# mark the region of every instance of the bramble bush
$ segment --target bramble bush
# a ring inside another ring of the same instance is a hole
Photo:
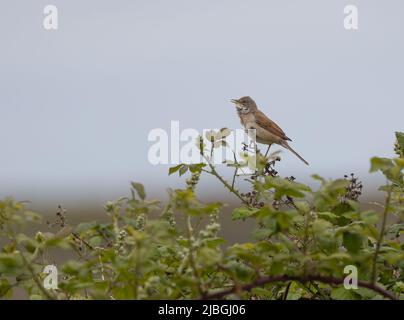
[[[85,222],[73,227],[67,223],[65,210],[59,206],[55,222],[48,226],[42,224],[41,216],[26,209],[24,203],[8,198],[0,201],[0,237],[3,244],[0,256],[0,298],[12,298],[14,289],[24,289],[31,299],[326,299],[401,299],[404,292],[404,246],[402,240],[404,209],[404,133],[396,133],[395,158],[371,158],[371,172],[381,171],[387,183],[379,188],[386,195],[379,211],[363,210],[359,202],[363,184],[353,175],[335,180],[328,180],[316,175],[312,177],[321,184],[316,191],[290,177],[281,177],[275,169],[278,158],[274,154],[266,158],[258,150],[256,156],[256,171],[248,180],[252,190],[243,193],[237,188],[238,180],[237,171],[248,164],[248,155],[244,156],[245,162],[228,162],[227,167],[235,172],[232,181],[226,181],[211,160],[213,149],[225,146],[228,129],[208,133],[208,143],[199,140],[200,153],[206,161],[191,165],[181,164],[170,169],[169,174],[188,175],[184,189],[169,190],[169,202],[163,206],[157,201],[147,200],[143,184],[131,183],[131,196],[106,203],[105,210],[109,218],[107,224],[96,221]],[[242,203],[231,213],[234,220],[253,219],[256,223],[249,243],[229,245],[220,235],[221,202],[203,203],[197,199],[195,188],[204,175],[212,175]],[[44,288],[44,267],[53,263],[52,255],[59,250],[71,251],[77,257],[58,266],[58,289]],[[358,289],[347,289],[343,286],[346,266],[356,266],[358,279]],[[23,229],[34,224],[42,229],[30,237]]]

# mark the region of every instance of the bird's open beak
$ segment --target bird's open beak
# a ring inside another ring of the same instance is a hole
[[[230,101],[235,104],[238,109],[240,109],[242,107],[239,101],[235,99],[231,99]]]

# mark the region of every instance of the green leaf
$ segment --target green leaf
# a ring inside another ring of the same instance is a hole
[[[400,223],[398,224],[394,224],[390,226],[387,232],[393,234],[397,237],[404,233],[404,223]]]
[[[179,164],[179,165],[172,167],[169,168],[169,175],[170,175],[176,172],[181,168],[183,164]]]
[[[12,287],[7,279],[2,278],[1,280],[0,278],[0,298],[3,297],[5,297],[9,299],[12,297]]]
[[[141,183],[131,182],[132,188],[138,193],[139,197],[143,200],[145,199],[146,195],[144,187]]]
[[[361,296],[352,289],[350,289],[348,290],[343,287],[339,287],[341,288],[332,289],[331,294],[331,298],[335,300],[360,300],[361,298]]]
[[[311,177],[315,180],[319,181],[323,184],[327,183],[326,182],[326,180],[322,177],[316,174],[313,174]]]
[[[304,192],[310,191],[309,187],[303,184],[297,183],[283,178],[277,177],[267,176],[265,180],[264,187],[265,189],[269,189],[274,188],[275,190],[275,199],[279,199],[283,196],[288,196],[292,197],[301,198],[305,196]]]
[[[332,225],[329,221],[321,219],[318,219],[313,222],[312,227],[313,233],[318,235],[319,234],[323,233],[326,230],[330,229],[332,226]]]
[[[179,171],[179,175],[181,176],[187,172],[189,167],[188,166],[188,165],[183,164]]]
[[[92,221],[90,222],[80,223],[76,228],[76,232],[78,233],[82,233],[92,229],[95,229],[99,224],[99,222],[97,221]]]
[[[371,160],[371,167],[370,172],[375,172],[380,170],[384,172],[385,171],[394,167],[394,165],[391,159],[385,158],[373,157]]]
[[[396,132],[396,135],[397,143],[402,155],[404,155],[404,133],[402,132]]]
[[[217,134],[214,130],[210,130],[205,133],[205,137],[208,141],[213,143],[214,142],[215,142],[217,135]]]
[[[250,281],[253,277],[255,275],[255,271],[246,265],[235,261],[231,261],[228,265],[227,268],[234,273],[238,280],[245,281]]]
[[[13,253],[10,254],[0,253],[0,274],[12,274],[20,269],[22,265],[22,261],[21,257],[17,254]]]
[[[198,259],[203,265],[207,266],[214,265],[220,263],[222,257],[219,251],[208,247],[203,247],[198,250]]]
[[[359,287],[361,288],[355,289],[355,293],[356,293],[362,297],[362,299],[369,300],[371,300],[375,298],[380,297],[381,300],[383,298],[378,294],[372,290],[370,289]]]
[[[191,173],[201,172],[200,171],[207,165],[203,163],[199,163],[197,164],[193,164],[189,165],[189,169]]]
[[[245,219],[254,215],[260,210],[256,209],[253,209],[242,207],[240,208],[235,208],[232,213],[232,219],[235,220],[245,220]]]
[[[272,290],[263,289],[265,288],[256,287],[251,290],[252,294],[256,295],[265,299],[270,299],[273,295],[274,294],[270,291]]]
[[[96,237],[92,237],[89,241],[89,244],[93,247],[97,247],[101,245],[103,240],[103,238],[99,236],[94,236]]]
[[[366,223],[370,225],[376,224],[379,221],[380,217],[378,213],[373,211],[363,211],[365,212],[361,212],[360,216],[362,220]]]
[[[336,223],[339,217],[335,214],[330,212],[319,212],[318,215],[319,218],[323,219],[332,223]]]
[[[404,166],[404,158],[402,157],[400,158],[398,158],[394,159],[394,161],[399,168],[400,166],[400,171]]]
[[[349,252],[354,253],[358,253],[362,247],[363,243],[363,239],[361,235],[355,232],[351,232],[347,231],[349,232],[344,232],[343,237],[343,243]]]
[[[220,128],[220,133],[222,138],[225,138],[231,134],[231,130],[227,128],[222,128],[221,130]]]
[[[215,248],[221,245],[222,245],[226,244],[226,240],[223,239],[223,238],[215,237],[217,238],[212,238],[204,240],[204,244],[205,243],[207,247],[211,248]]]
[[[35,212],[29,211],[25,211],[24,214],[26,218],[27,221],[31,221],[33,222],[40,223],[42,220],[42,216],[39,214]]]

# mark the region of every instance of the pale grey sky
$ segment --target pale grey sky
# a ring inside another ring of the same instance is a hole
[[[285,175],[293,175],[307,183],[314,172],[327,177],[337,177],[352,171],[358,174],[367,186],[381,181],[381,177],[368,175],[369,159],[373,155],[391,156],[395,130],[403,130],[404,21],[403,16],[404,2],[400,0],[379,1],[305,0],[253,1],[233,0],[208,1],[204,0],[139,1],[61,0],[1,0],[0,5],[0,113],[1,119],[0,196],[12,195],[18,199],[31,199],[36,202],[59,199],[104,201],[126,193],[129,180],[142,181],[153,194],[160,195],[170,186],[179,186],[179,178],[167,176],[168,166],[151,166],[147,160],[149,130],[158,127],[169,129],[170,120],[179,120],[181,128],[193,128],[240,127],[235,111],[228,99],[251,95],[266,113],[277,122],[294,141],[292,146],[309,161],[312,166],[306,167],[290,153],[284,152],[280,172]],[[59,11],[59,31],[46,31],[42,25],[44,5],[55,4]],[[354,32],[343,29],[343,7],[355,3],[359,10],[359,30]],[[219,199],[224,192],[216,181],[207,178],[200,187],[204,193],[214,192]]]

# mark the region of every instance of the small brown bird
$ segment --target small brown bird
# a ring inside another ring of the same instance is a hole
[[[245,129],[256,129],[256,142],[268,145],[268,149],[265,155],[266,156],[272,144],[277,144],[289,150],[308,166],[310,164],[291,148],[287,141],[292,141],[276,123],[271,120],[262,112],[258,108],[254,100],[248,95],[237,100],[235,99],[231,100],[236,106],[241,122]]]

